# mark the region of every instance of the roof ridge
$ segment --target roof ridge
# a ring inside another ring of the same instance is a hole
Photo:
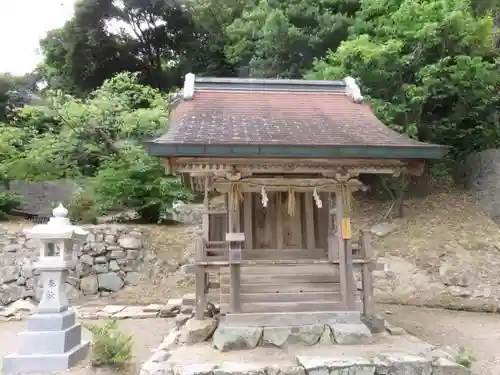
[[[363,97],[355,79],[349,76],[341,80],[312,80],[290,79],[249,78],[198,77],[192,73],[188,73],[185,77],[183,96],[183,100],[190,100],[194,98],[196,92],[212,91],[237,92],[254,92],[258,91],[265,92],[299,92],[322,93],[326,92],[339,93],[343,93],[348,96],[355,103],[359,104],[363,102]]]

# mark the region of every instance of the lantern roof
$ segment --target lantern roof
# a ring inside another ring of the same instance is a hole
[[[60,203],[52,212],[53,215],[46,224],[39,224],[30,229],[25,230],[27,237],[42,240],[68,240],[83,241],[86,237],[88,233],[81,227],[73,225],[67,216],[68,216],[68,210]]]

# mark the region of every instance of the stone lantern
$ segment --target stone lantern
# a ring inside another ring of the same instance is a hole
[[[34,265],[40,272],[43,284],[43,294],[36,313],[28,319],[27,330],[19,333],[19,347],[17,352],[5,357],[3,363],[3,374],[9,374],[54,372],[66,370],[87,356],[89,349],[89,342],[82,341],[82,326],[76,322],[75,313],[68,309],[68,302],[65,291],[65,285],[73,257],[73,248],[75,244],[83,242],[87,234],[82,228],[72,225],[67,217],[68,212],[61,204],[53,210],[53,215],[47,224],[37,225],[31,229],[26,231],[27,237],[39,240],[40,252],[40,260]]]

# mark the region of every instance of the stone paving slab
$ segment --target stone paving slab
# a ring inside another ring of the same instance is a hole
[[[184,298],[173,298],[169,299],[164,303],[157,303],[145,305],[125,305],[81,306],[71,306],[70,308],[75,312],[77,317],[81,319],[92,320],[113,318],[114,319],[133,319],[156,318],[168,318],[175,317],[182,311],[190,316],[194,307],[189,303],[194,303],[191,294],[187,294]],[[36,311],[37,307],[36,303],[28,299],[24,300],[19,300],[5,307],[0,307],[0,321],[15,321],[22,320]],[[207,316],[212,316],[218,312],[218,307],[209,304],[206,312]]]
[[[81,319],[89,320],[106,319],[110,318],[119,319],[134,319],[175,317],[180,310],[180,305],[176,305],[172,303],[168,302],[165,304],[154,304],[138,306],[113,305],[99,306],[73,306],[69,308],[75,311],[77,317]],[[23,320],[35,312],[37,306],[33,304],[31,307],[26,305],[21,309],[7,309],[0,313],[0,321],[14,321]]]

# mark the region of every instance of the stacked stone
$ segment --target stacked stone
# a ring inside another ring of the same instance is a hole
[[[194,316],[194,314],[196,299],[195,293],[188,293],[183,296],[182,299],[179,299],[180,303],[180,309],[178,313],[175,317],[177,329],[185,324],[188,320]],[[205,311],[205,316],[208,318],[212,318],[216,317],[219,313],[219,308],[212,303],[208,302]]]
[[[152,355],[141,366],[140,375],[181,374],[187,375],[220,373],[244,375],[278,373],[285,375],[330,374],[351,374],[355,375],[384,374],[470,375],[470,370],[454,361],[456,357],[448,353],[407,334],[404,330],[386,323],[385,332],[372,337],[367,330],[352,330],[353,324],[336,324],[322,327],[318,325],[290,327],[237,327],[219,326],[218,318],[199,320],[193,318],[172,329]],[[269,352],[260,351],[244,352],[259,346],[265,347]],[[234,350],[240,350],[237,356],[224,353]],[[288,351],[289,345],[293,345],[294,350]]]
[[[77,298],[80,294],[89,295],[99,294],[105,296],[122,288],[126,285],[137,285],[142,277],[139,271],[143,260],[143,240],[144,234],[141,229],[115,225],[85,226],[86,231],[90,232],[83,246],[79,247],[76,260],[71,270],[66,286],[66,291],[70,299]],[[29,297],[39,301],[42,290],[39,281],[39,274],[33,266],[38,257],[37,242],[27,238],[22,230],[8,230],[0,228],[0,305],[7,305],[17,300]]]

